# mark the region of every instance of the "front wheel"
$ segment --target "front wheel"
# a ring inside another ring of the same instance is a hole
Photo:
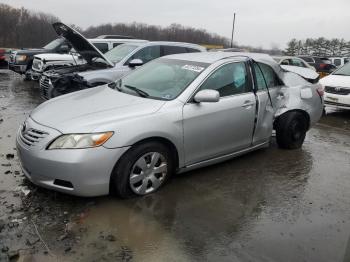
[[[174,162],[173,157],[169,149],[161,143],[153,142],[148,142],[146,143],[140,144],[133,147],[121,158],[113,172],[111,182],[114,189],[119,196],[126,198],[135,195],[143,196],[154,192],[160,188],[168,179],[171,175],[174,169]]]
[[[24,81],[28,81],[32,80],[31,75],[31,74],[30,70],[27,70],[24,74],[23,79]]]
[[[289,112],[284,114],[277,119],[276,130],[276,140],[279,147],[286,149],[296,149],[301,147],[304,141],[306,134],[308,126],[307,119],[302,113],[298,112]]]

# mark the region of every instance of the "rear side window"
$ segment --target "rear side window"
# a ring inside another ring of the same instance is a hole
[[[113,43],[113,48],[122,44],[124,43]]]
[[[160,57],[160,46],[156,45],[154,46],[148,46],[143,48],[135,53],[128,62],[133,59],[140,59],[144,62],[142,63],[146,63],[150,61]]]
[[[341,65],[341,59],[334,59],[334,65],[339,66]]]
[[[172,54],[187,53],[187,49],[185,47],[177,46],[162,46],[162,56],[170,55]]]
[[[251,91],[251,87],[246,68],[245,63],[230,63],[232,64],[227,64],[221,67],[208,77],[199,90],[210,89],[217,90],[221,97],[229,96],[237,94],[245,93]]]
[[[271,88],[282,85],[281,84],[281,82],[273,69],[269,66],[265,64],[261,63],[254,63],[254,69],[256,85],[258,90],[262,90],[266,89],[266,83],[270,89]]]
[[[93,43],[94,46],[99,49],[102,53],[106,53],[109,49],[108,48],[108,44],[106,43]]]
[[[200,52],[200,50],[192,48],[186,48],[187,53],[191,53]]]

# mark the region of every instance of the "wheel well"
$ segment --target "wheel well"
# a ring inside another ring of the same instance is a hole
[[[175,168],[178,168],[179,166],[179,158],[178,151],[175,145],[169,140],[165,138],[161,137],[151,137],[139,141],[133,144],[132,147],[133,147],[140,144],[148,142],[158,142],[166,146],[173,154],[175,162]],[[120,158],[114,165],[112,173],[110,177],[109,187],[109,191],[110,193],[114,193],[115,191],[114,192],[115,189],[112,182],[112,175],[119,162]]]
[[[144,143],[149,142],[158,142],[164,145],[170,150],[174,157],[175,165],[176,168],[180,167],[179,166],[179,158],[178,151],[175,145],[168,139],[161,137],[151,137],[139,141],[134,144],[133,146]]]
[[[290,110],[285,112],[277,117],[274,122],[273,124],[273,128],[276,129],[276,123],[277,123],[279,118],[284,115],[292,112],[297,112],[302,114],[305,118],[307,122],[307,130],[309,129],[310,125],[310,118],[309,114],[305,111],[300,109],[293,109],[295,110]]]

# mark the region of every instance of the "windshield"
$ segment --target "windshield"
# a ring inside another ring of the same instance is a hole
[[[112,62],[116,64],[117,63],[119,62],[125,57],[138,47],[137,45],[126,44],[122,44],[112,49],[104,54],[105,57]]]
[[[119,80],[115,84],[115,88],[121,91],[146,97],[164,100],[171,100],[175,98],[184,91],[191,82],[194,81],[209,64],[189,61],[161,58],[146,64],[130,74]]]
[[[336,75],[341,75],[350,76],[350,63],[349,63],[345,64],[345,65],[334,72],[331,74]]]
[[[62,44],[65,40],[61,38],[57,38],[59,39],[56,39],[52,41],[43,47],[44,49],[48,49],[50,50],[55,49]]]

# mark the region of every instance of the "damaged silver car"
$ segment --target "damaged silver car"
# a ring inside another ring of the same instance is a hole
[[[180,54],[157,59],[141,67],[111,84],[89,89],[58,97],[42,104],[34,110],[19,129],[17,136],[17,146],[24,173],[34,184],[66,193],[82,196],[95,196],[115,192],[122,197],[151,194],[164,185],[173,173],[184,172],[216,163],[268,146],[270,142],[273,130],[275,130],[277,143],[281,148],[296,149],[302,146],[307,130],[321,118],[323,107],[323,90],[320,84],[310,83],[297,74],[283,70],[269,55],[244,53],[208,53]]]

